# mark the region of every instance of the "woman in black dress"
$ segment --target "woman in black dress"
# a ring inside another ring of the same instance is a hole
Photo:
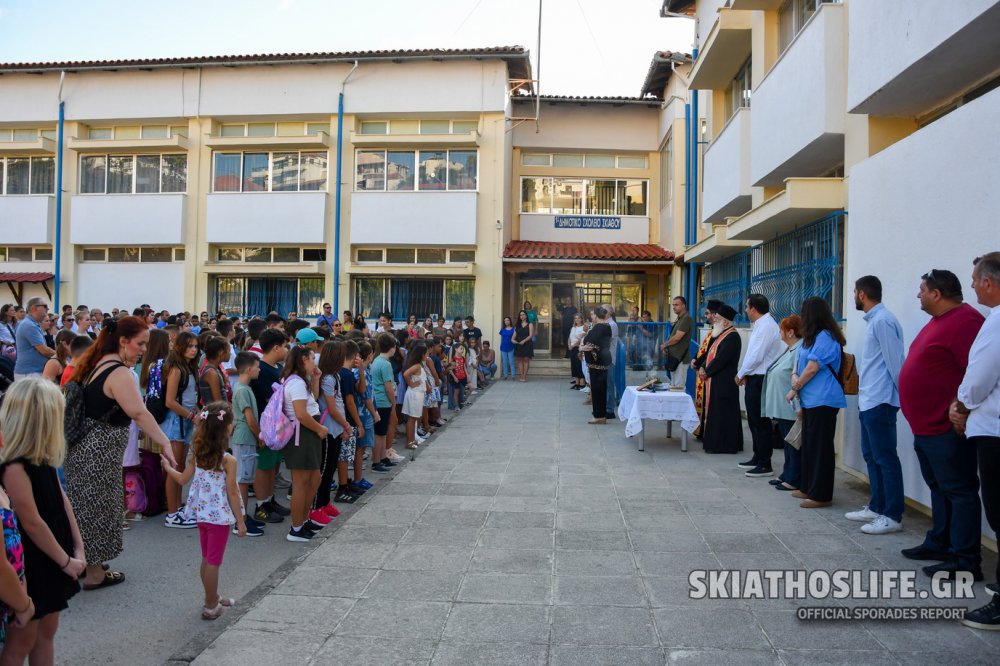
[[[533,345],[534,327],[529,321],[527,311],[521,310],[518,315],[518,319],[512,339],[514,346],[514,355],[517,364],[521,382],[525,382],[530,362],[533,357]]]
[[[612,331],[608,321],[608,311],[602,306],[594,309],[595,323],[584,338],[579,350],[585,355],[590,377],[592,408],[593,417],[588,424],[605,424],[607,420],[607,392],[608,372],[611,365],[611,355]]]
[[[9,625],[3,653],[4,663],[23,663],[26,658],[32,663],[49,664],[54,663],[54,637],[58,628],[59,613],[68,607],[68,601],[81,589],[77,580],[85,571],[84,546],[71,506],[59,482],[56,469],[63,461],[65,446],[63,431],[64,399],[55,383],[39,377],[29,377],[15,383],[6,395],[0,418],[2,425],[3,447],[0,451],[0,479],[10,498],[12,507],[21,525],[27,591],[35,606],[35,615],[26,626]]]

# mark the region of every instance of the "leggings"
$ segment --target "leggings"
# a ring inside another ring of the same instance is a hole
[[[331,496],[331,486],[337,470],[341,445],[341,437],[328,435],[325,444],[322,448],[321,477],[313,508],[318,509],[330,504]]]

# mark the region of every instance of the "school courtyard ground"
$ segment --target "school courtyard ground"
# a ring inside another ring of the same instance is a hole
[[[866,486],[839,472],[832,509],[800,510],[798,501],[737,469],[738,456],[705,455],[692,437],[689,453],[681,453],[678,425],[669,441],[664,423],[647,422],[646,452],[624,436],[623,423],[588,427],[589,409],[563,379],[532,379],[528,383],[496,382],[456,417],[390,479],[377,479],[377,487],[322,531],[322,541],[306,546],[284,543],[280,529],[264,543],[233,542],[222,570],[223,585],[240,574],[230,570],[252,549],[254,566],[273,566],[224,618],[213,624],[196,621],[197,579],[182,607],[145,621],[169,628],[172,613],[183,612],[185,637],[152,663],[237,664],[544,664],[576,666],[618,664],[996,664],[1000,658],[1000,633],[973,631],[954,621],[800,621],[796,608],[867,606],[979,607],[988,599],[982,583],[975,584],[975,600],[730,600],[689,598],[688,572],[701,569],[914,570],[921,591],[931,589],[918,563],[901,558],[900,549],[920,543],[930,521],[908,508],[902,534],[864,536],[843,514],[865,504]],[[73,663],[72,645],[59,642],[60,662]],[[987,552],[984,567],[990,581],[996,555]],[[194,559],[186,558],[180,569],[195,578]],[[150,525],[156,535],[177,532]],[[155,603],[147,597],[134,606]]]

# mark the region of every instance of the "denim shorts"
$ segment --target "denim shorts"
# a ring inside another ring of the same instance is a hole
[[[253,484],[257,465],[257,449],[256,445],[231,444],[232,452],[237,462],[237,483],[242,484]]]
[[[172,411],[170,411],[162,425],[163,432],[171,442],[181,442],[188,445],[191,443],[195,424],[189,420],[181,417]]]
[[[365,432],[364,436],[357,439],[356,444],[356,448],[372,448],[374,444],[374,438],[375,434],[374,429],[374,419],[369,416],[364,418],[363,419],[363,427]]]

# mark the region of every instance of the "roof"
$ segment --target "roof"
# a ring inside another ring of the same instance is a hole
[[[651,244],[604,243],[549,242],[537,241],[510,241],[504,249],[504,259],[528,260],[599,261],[628,262],[668,262],[673,260],[673,252],[660,246]]]
[[[696,0],[663,0],[661,11],[661,16],[667,16],[668,14],[678,14],[693,15],[695,11]]]
[[[417,49],[333,52],[227,55],[138,59],[22,63],[0,63],[0,73],[60,71],[75,72],[92,70],[145,69],[180,67],[228,66],[271,64],[305,64],[384,60],[389,61],[499,58],[506,61],[510,70],[510,77],[516,79],[531,79],[528,52],[521,46],[499,46],[467,49]]]
[[[652,59],[640,92],[641,98],[650,96],[658,99],[662,98],[663,92],[673,71],[673,64],[689,64],[693,62],[690,55],[666,51],[655,52]]]
[[[0,274],[0,282],[29,283],[36,283],[45,281],[53,278],[53,273],[35,272],[4,272]]]
[[[658,104],[653,100],[636,97],[606,96],[579,96],[557,95],[541,95],[540,100],[545,103],[552,104],[577,104],[581,105],[596,104],[605,104],[615,106],[633,105],[658,106]],[[526,95],[512,99],[516,103],[522,102],[534,104],[535,96]]]

